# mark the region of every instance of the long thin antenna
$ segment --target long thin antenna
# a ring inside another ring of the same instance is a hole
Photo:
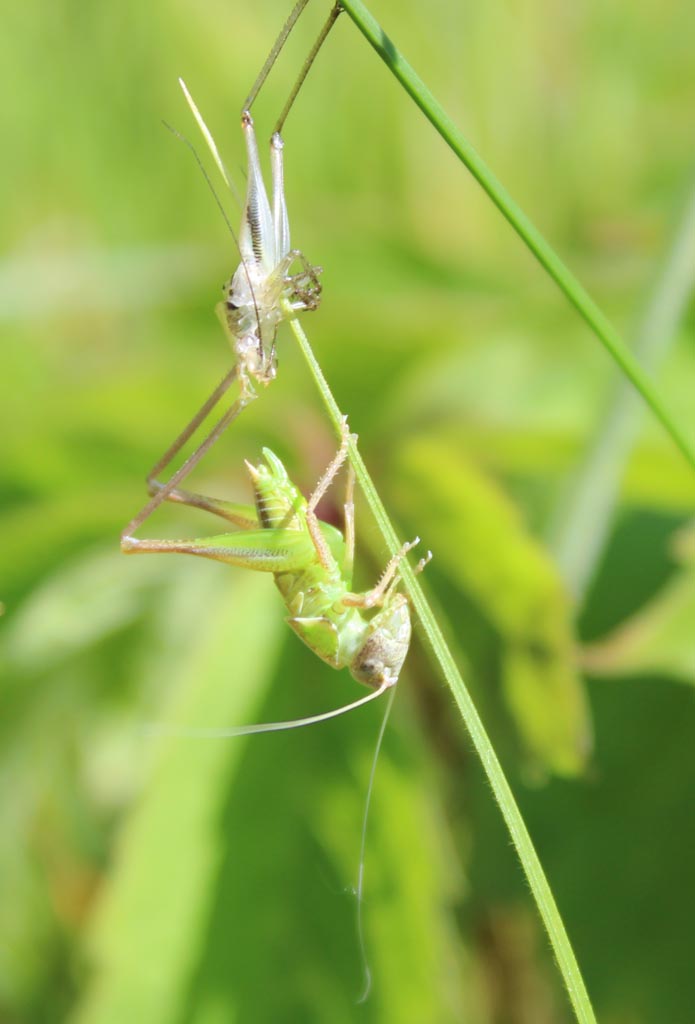
[[[177,139],[185,144],[192,154],[210,190],[221,213],[227,227],[238,249],[239,246],[236,233],[209,175],[196,148],[190,140],[165,120],[161,122]],[[225,181],[231,189],[231,185],[225,175]],[[185,90],[185,86],[180,78],[181,87]]]
[[[356,709],[378,698],[389,688],[395,688],[392,682],[384,682],[380,687],[367,695],[351,703],[321,714],[298,719],[279,722],[254,724],[244,726],[225,728],[181,728],[173,726],[155,724],[146,726],[144,731],[150,735],[170,735],[194,738],[229,738],[255,734],[289,730],[324,722]]]
[[[291,92],[274,129],[274,133],[281,134],[288,115],[314,61],[343,8],[340,3],[336,3],[332,9],[304,63],[294,87]]]
[[[387,702],[377,739],[370,774],[363,816],[359,866],[356,893],[357,938],[363,967],[363,989],[357,1001],[359,1005],[367,1001],[371,988],[372,976],[368,961],[365,941],[362,909],[364,890],[364,875],[367,827],[377,764],[390,714],[393,706],[396,692],[396,686],[392,686],[392,691]]]
[[[243,105],[242,113],[249,111],[284,45],[293,27],[307,4],[309,0],[298,0],[275,42],[252,88]]]

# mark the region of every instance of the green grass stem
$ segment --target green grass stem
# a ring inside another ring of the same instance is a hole
[[[401,572],[406,590],[444,677],[454,696],[510,833],[545,926],[579,1024],[595,1024],[595,1019],[585,985],[550,887],[531,839],[494,749],[418,580],[405,559],[401,564]],[[391,555],[400,549],[399,539],[356,445],[351,442],[349,452],[356,476]],[[290,325],[315,381],[337,434],[341,436],[342,415],[303,329],[297,320],[291,320]]]
[[[490,170],[368,10],[360,0],[342,0],[342,6],[364,36],[434,127],[482,187],[490,198],[586,322],[646,402],[691,466],[695,471],[695,449],[671,416],[649,378],[606,316]]]

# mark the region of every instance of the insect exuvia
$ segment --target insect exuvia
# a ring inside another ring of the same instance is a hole
[[[272,210],[263,182],[253,122],[249,111],[242,114],[242,126],[246,142],[248,161],[247,193],[239,239],[241,262],[225,288],[226,298],[218,307],[219,315],[229,335],[238,365],[242,387],[248,387],[247,377],[266,383],[276,376],[275,339],[279,323],[290,314],[317,309],[322,289],[317,278],[321,268],[311,266],[300,251],[291,249],[289,227],[283,181],[283,141],[279,133],[274,133],[271,140]],[[303,271],[293,275],[288,272],[296,261],[302,261]]]
[[[126,553],[185,553],[244,568],[272,573],[289,613],[288,624],[321,659],[336,669],[347,667],[355,679],[371,688],[375,697],[396,684],[409,647],[411,628],[408,600],[398,589],[398,564],[418,541],[405,544],[389,562],[378,584],[364,593],[351,591],[354,554],[353,472],[348,468],[345,508],[345,533],[317,518],[315,509],[346,459],[350,435],[345,424],[341,447],[307,501],[290,479],[280,459],[268,449],[264,449],[265,463],[247,466],[255,492],[255,506],[232,503],[179,489],[168,493],[167,499],[211,512],[237,527],[235,532],[190,540],[124,539],[121,546]],[[417,566],[418,572],[429,559],[429,555]]]

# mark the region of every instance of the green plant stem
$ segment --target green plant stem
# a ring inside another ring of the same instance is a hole
[[[450,687],[485,771],[511,836],[546,928],[578,1021],[582,1024],[595,1024],[595,1019],[582,977],[550,887],[520,812],[493,747],[418,580],[405,559],[401,564],[401,572],[406,590],[420,621],[445,679]],[[391,554],[395,554],[401,547],[398,538],[356,445],[350,442],[349,454],[356,476]],[[290,325],[313,376],[337,434],[341,436],[342,415],[299,321],[291,320]]]
[[[695,450],[681,429],[673,420],[653,385],[620,336],[598,306],[494,175],[454,123],[368,10],[360,0],[341,0],[343,6],[355,24],[438,132],[475,178],[490,198],[586,322],[647,403],[691,466],[695,471]]]

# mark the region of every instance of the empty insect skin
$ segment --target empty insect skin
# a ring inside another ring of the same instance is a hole
[[[316,309],[320,303],[321,288],[318,278],[321,268],[311,266],[300,251],[291,249],[288,217],[284,191],[283,140],[277,131],[271,141],[272,207],[263,181],[253,121],[247,110],[242,117],[248,160],[247,191],[238,245],[241,262],[225,288],[226,299],[217,305],[217,313],[229,338],[235,357],[234,366],[146,476],[150,500],[123,530],[122,536],[131,536],[192,470],[226,429],[256,397],[253,381],[268,385],[276,376],[275,338],[279,322],[299,312]],[[188,459],[163,486],[158,478],[225,395],[234,381],[238,382],[239,394]],[[184,94],[226,181],[228,177],[213,138],[185,84],[181,81]],[[300,263],[303,270],[290,275],[293,263]]]
[[[320,303],[321,287],[317,277],[321,269],[311,266],[300,251],[291,249],[289,225],[284,189],[283,162],[283,140],[277,131],[271,138],[272,207],[263,182],[253,121],[247,110],[242,116],[242,127],[246,143],[248,163],[247,191],[239,239],[240,264],[225,288],[226,298],[218,307],[218,314],[229,336],[242,375],[267,383],[276,376],[275,339],[278,325],[284,319],[303,311],[315,310]],[[302,263],[302,270],[295,274],[288,273],[295,262]]]
[[[246,462],[255,492],[255,506],[227,502],[182,490],[171,491],[167,499],[209,511],[235,525],[238,531],[195,540],[162,540],[123,538],[122,547],[126,553],[175,552],[196,555],[239,567],[272,573],[289,612],[288,624],[315,653],[335,669],[348,667],[354,679],[380,692],[396,683],[407,653],[411,634],[410,612],[407,598],[396,590],[399,562],[418,540],[404,545],[388,564],[378,584],[366,593],[355,593],[351,591],[354,548],[353,476],[350,471],[345,505],[346,525],[345,536],[336,528],[317,519],[315,508],[346,458],[348,436],[346,432],[341,448],[308,501],[291,481],[281,460],[268,449],[263,449],[265,462],[255,466]]]

